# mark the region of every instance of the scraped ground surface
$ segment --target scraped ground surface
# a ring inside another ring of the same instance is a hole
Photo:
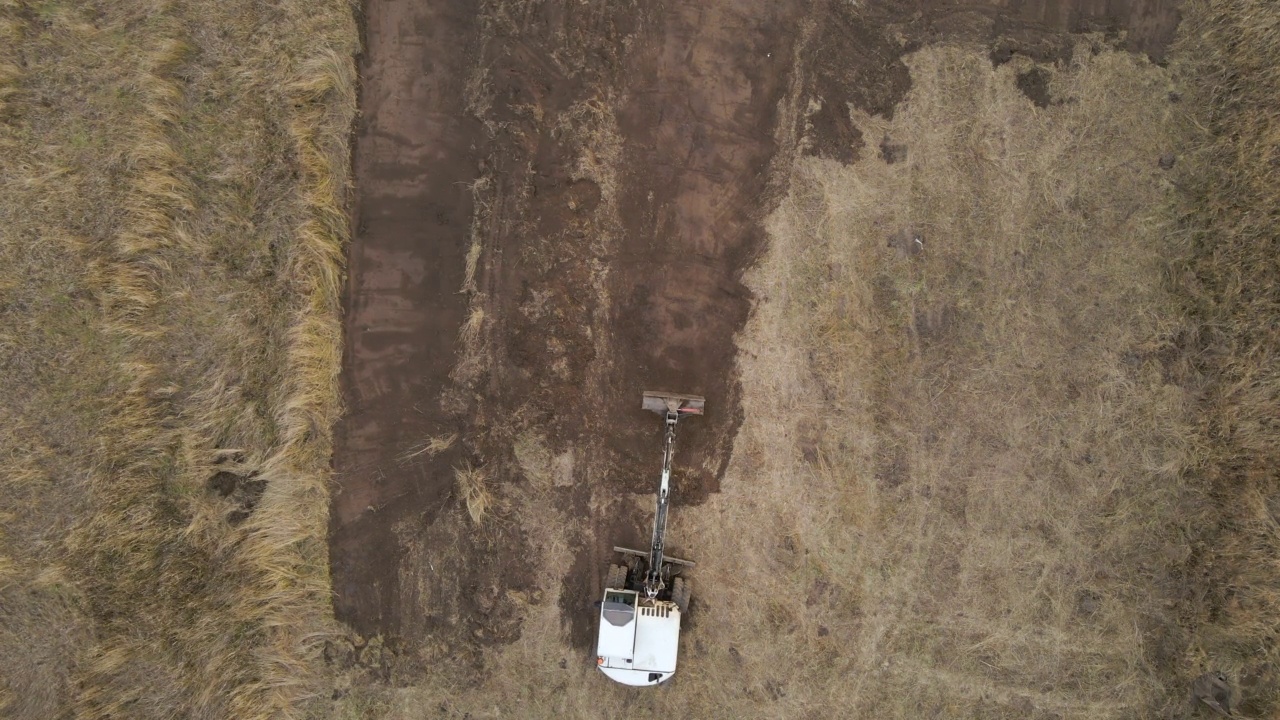
[[[1194,717],[1185,684],[1203,669],[1171,607],[1185,607],[1187,544],[1179,512],[1197,499],[1180,485],[1192,423],[1176,304],[1163,287],[1174,189],[1161,157],[1182,149],[1176,85],[1159,64],[1177,20],[1171,3],[1027,3],[1012,11],[981,3],[942,8],[783,2],[621,3],[417,3],[370,2],[355,156],[358,203],[347,306],[346,417],[337,431],[330,547],[337,614],[353,634],[330,644],[325,658],[345,675],[339,710],[402,717],[598,716],[779,717]],[[612,544],[644,544],[658,465],[660,421],[638,410],[640,390],[653,388],[705,394],[709,414],[682,427],[668,550],[699,561],[678,678],[657,691],[611,686],[593,670],[594,607]]]

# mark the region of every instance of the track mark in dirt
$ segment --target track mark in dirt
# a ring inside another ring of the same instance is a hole
[[[453,4],[383,0],[368,3],[365,32],[366,52],[362,59],[361,121],[356,133],[354,164],[357,190],[354,239],[350,252],[345,328],[347,345],[342,382],[347,411],[336,432],[334,491],[331,510],[331,559],[336,615],[362,635],[399,633],[401,625],[400,561],[404,550],[392,531],[394,522],[418,512],[426,520],[439,511],[451,488],[450,466],[457,452],[427,461],[401,461],[430,437],[453,431],[453,420],[440,413],[439,394],[455,361],[454,345],[466,306],[460,289],[472,210],[469,184],[476,175],[475,147],[481,136],[479,124],[464,112],[463,91],[469,41],[475,42],[474,12],[464,3]]]
[[[661,419],[639,410],[640,391],[649,389],[702,394],[708,398],[708,414],[680,426],[673,489],[673,515],[688,511],[718,489],[741,418],[734,337],[747,320],[753,298],[740,279],[763,243],[762,222],[771,205],[768,170],[775,153],[780,102],[787,92],[801,20],[812,9],[808,3],[730,1],[674,3],[653,12],[634,41],[616,117],[623,149],[619,164],[617,213],[623,230],[611,257],[607,296],[611,300],[602,332],[607,333],[609,354],[595,376],[601,429],[592,451],[596,498],[636,494],[651,503],[660,463]],[[646,548],[651,511],[599,502],[610,511],[595,513],[591,532],[580,537],[577,561],[561,585],[561,614],[574,647],[590,646],[595,616],[586,610],[600,589],[600,576],[615,543]],[[672,536],[668,550],[681,554],[680,538]]]
[[[639,409],[641,390],[664,389],[707,395],[710,412],[681,427],[673,515],[716,492],[740,420],[733,337],[746,320],[752,298],[739,279],[763,240],[759,225],[768,209],[767,169],[774,154],[777,105],[787,87],[798,20],[809,6],[790,2],[721,1],[706,3],[641,3],[586,7],[571,3],[544,3],[508,21],[494,18],[480,58],[490,80],[485,121],[494,131],[486,161],[491,170],[485,206],[481,301],[488,323],[484,342],[489,366],[484,376],[467,382],[479,398],[472,429],[504,488],[514,492],[531,482],[510,458],[510,440],[534,431],[547,439],[552,454],[573,453],[573,481],[560,491],[547,522],[564,523],[573,558],[572,568],[548,568],[557,588],[564,627],[575,647],[589,645],[595,597],[613,544],[647,545],[650,512],[642,509],[655,490],[660,464],[661,420]]]
[[[717,489],[740,419],[733,338],[749,314],[752,296],[741,282],[741,274],[758,254],[763,237],[760,225],[770,203],[765,195],[768,167],[774,153],[778,103],[787,88],[794,40],[805,6],[794,2],[725,1],[669,4],[637,44],[625,103],[616,111],[624,145],[618,207],[627,240],[615,254],[610,289],[615,302],[608,327],[616,353],[605,406],[615,421],[606,440],[619,487],[642,493],[653,493],[660,422],[638,409],[640,390],[659,389],[707,395],[708,415],[681,427],[679,465],[684,468],[675,491],[677,504],[697,503]]]

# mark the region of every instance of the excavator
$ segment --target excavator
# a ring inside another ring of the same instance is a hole
[[[692,562],[664,554],[664,544],[676,430],[682,418],[703,414],[706,400],[701,396],[645,391],[642,396],[642,408],[664,417],[664,444],[662,470],[650,548],[647,552],[623,547],[613,547],[625,560],[610,566],[600,607],[597,659],[598,669],[611,679],[622,684],[641,687],[660,684],[673,676],[676,670],[681,617],[688,612],[692,589],[691,581],[681,574],[696,565]]]

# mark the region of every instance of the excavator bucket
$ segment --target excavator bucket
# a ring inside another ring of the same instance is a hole
[[[706,400],[701,396],[671,393],[658,391],[643,391],[642,408],[665,416],[669,412],[676,412],[680,414],[687,414],[702,415]]]

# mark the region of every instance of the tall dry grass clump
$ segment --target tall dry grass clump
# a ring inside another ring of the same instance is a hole
[[[242,551],[254,571],[256,592],[245,594],[241,607],[247,617],[254,613],[273,636],[259,661],[264,685],[280,708],[292,708],[300,698],[318,699],[313,670],[327,626],[314,618],[327,616],[330,607],[327,551],[328,471],[332,449],[332,429],[340,412],[338,380],[342,354],[340,311],[345,247],[349,231],[346,209],[349,172],[348,136],[356,108],[356,73],[349,43],[335,43],[336,47],[322,47],[298,64],[285,95],[295,111],[288,129],[302,173],[300,187],[303,214],[287,264],[286,280],[295,292],[284,348],[284,377],[274,412],[280,439],[260,471],[267,484]],[[262,698],[248,697],[239,714],[254,713]]]
[[[0,539],[0,708],[11,717],[289,717],[315,714],[329,697],[318,645],[331,630],[326,535],[331,427],[339,411],[340,296],[347,231],[348,135],[355,109],[356,30],[350,2],[199,3],[128,0],[95,8],[69,3],[0,2],[0,115],[0,145],[8,161],[0,187],[0,375],[9,391],[0,419],[0,508],[20,508]]]
[[[1203,387],[1201,436],[1204,457],[1196,473],[1212,496],[1213,506],[1202,518],[1207,549],[1192,571],[1203,580],[1201,607],[1195,610],[1196,651],[1206,664],[1228,672],[1243,688],[1246,712],[1268,717],[1280,707],[1280,565],[1280,398],[1280,5],[1266,0],[1222,0],[1187,4],[1178,54],[1187,82],[1190,115],[1202,133],[1200,146],[1181,176],[1186,188],[1187,258],[1174,281],[1188,299],[1190,313],[1197,324],[1186,345],[1194,352]]]
[[[482,468],[476,467],[468,462],[454,468],[457,491],[460,499],[463,503],[472,522],[478,525],[483,521],[493,507],[493,498],[489,490],[487,472]]]

